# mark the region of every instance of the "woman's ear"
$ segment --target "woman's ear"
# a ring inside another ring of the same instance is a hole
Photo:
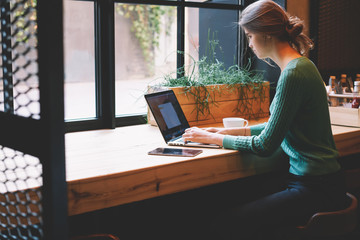
[[[263,37],[265,42],[271,39],[272,37],[269,35],[263,35]]]
[[[264,44],[267,44],[270,40],[271,42],[272,37],[269,35],[265,35],[263,36],[264,40]]]

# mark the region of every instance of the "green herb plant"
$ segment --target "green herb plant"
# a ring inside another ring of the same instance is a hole
[[[265,101],[266,97],[266,86],[262,73],[251,69],[250,59],[245,67],[240,67],[235,64],[227,68],[224,65],[224,63],[218,60],[215,55],[215,50],[217,47],[219,42],[213,39],[208,41],[210,52],[199,60],[197,61],[190,56],[192,63],[190,66],[182,67],[177,70],[177,77],[174,77],[174,74],[169,74],[165,76],[163,81],[159,85],[166,87],[184,87],[184,92],[187,97],[192,96],[195,100],[195,109],[192,111],[196,111],[197,120],[199,120],[201,116],[206,116],[210,115],[214,119],[213,113],[210,112],[210,105],[217,105],[217,100],[216,102],[214,91],[218,92],[218,95],[221,95],[221,90],[220,85],[224,85],[229,92],[236,91],[239,97],[239,100],[236,109],[233,110],[235,114],[251,113],[251,116],[261,115],[262,112],[254,113],[251,100],[248,95],[253,94],[259,98],[260,103]],[[212,85],[211,89],[206,86]],[[185,54],[181,52],[180,54]]]

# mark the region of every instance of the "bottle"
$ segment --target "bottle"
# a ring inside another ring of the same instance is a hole
[[[335,78],[334,85],[335,93],[338,94],[342,94],[343,92],[342,93],[341,81]]]
[[[359,97],[355,97],[352,102],[352,108],[359,108],[360,104],[360,98]]]
[[[348,92],[348,88],[347,75],[345,74],[341,74],[340,83],[342,90],[343,95],[345,92]]]
[[[352,91],[356,94],[360,94],[360,78],[358,81],[357,79],[354,83],[354,91]]]
[[[360,81],[360,74],[356,74],[356,78],[355,81]]]
[[[353,92],[355,94],[360,94],[360,74],[356,74],[356,77],[354,81]]]
[[[347,78],[347,88],[345,90],[346,92],[351,93],[353,92],[353,81],[351,76]]]
[[[330,92],[333,92],[331,91],[335,92],[335,85],[336,77],[334,76],[330,76],[329,79],[328,85],[330,89]]]

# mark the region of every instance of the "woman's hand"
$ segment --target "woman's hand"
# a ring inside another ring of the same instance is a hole
[[[201,129],[196,127],[192,127],[185,130],[185,132],[182,136],[184,140],[185,141],[189,141],[202,143],[211,144],[216,144],[222,146],[224,136],[225,135],[214,132],[208,131],[204,129]]]
[[[209,132],[216,133],[222,134],[221,133],[224,128],[220,128],[211,127],[207,128],[203,128],[201,129],[205,130]]]

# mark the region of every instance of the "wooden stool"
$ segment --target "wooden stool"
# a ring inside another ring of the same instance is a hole
[[[305,226],[298,226],[297,229],[300,232],[301,236],[310,237],[332,237],[345,235],[352,232],[356,228],[357,224],[357,208],[358,202],[355,196],[349,193],[346,194],[351,200],[350,206],[347,208],[342,210],[330,212],[320,212],[313,215]]]

